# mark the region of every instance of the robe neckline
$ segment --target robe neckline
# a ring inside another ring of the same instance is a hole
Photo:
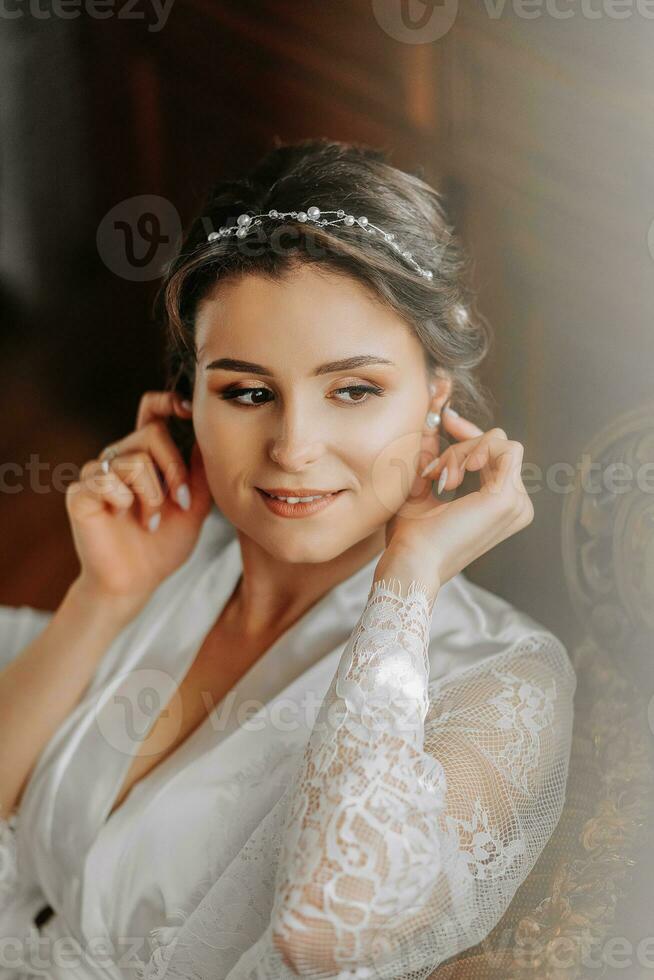
[[[209,748],[215,748],[216,740],[212,725],[230,693],[245,687],[256,687],[256,678],[266,671],[279,650],[283,648],[283,662],[278,664],[278,676],[277,691],[268,693],[273,696],[294,682],[302,671],[308,669],[316,660],[311,645],[305,642],[297,643],[297,638],[306,635],[312,621],[319,616],[324,603],[337,601],[340,594],[360,581],[365,588],[382,553],[383,548],[364,564],[325,593],[297,619],[259,656],[189,735],[170,755],[134,784],[120,806],[114,812],[110,812],[133,760],[130,756],[123,767],[117,766],[116,780],[107,799],[98,833],[119,815],[133,792],[136,797],[141,786],[145,789],[153,783],[165,781],[170,767],[175,768],[173,756],[197,758],[196,747],[204,741],[210,740]],[[211,566],[219,566],[219,575],[202,576],[196,588],[202,590],[207,584],[211,590],[211,613],[202,619],[202,626],[196,630],[193,642],[189,646],[186,657],[181,657],[173,663],[174,681],[177,686],[191,667],[209,630],[221,614],[239,581],[243,571],[242,556],[239,540],[236,535],[224,548]],[[355,588],[356,595],[360,595],[360,590]],[[284,668],[291,669],[284,675]],[[145,785],[151,775],[153,779]],[[229,737],[230,731],[223,736]]]

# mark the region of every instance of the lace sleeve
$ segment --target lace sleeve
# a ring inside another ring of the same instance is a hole
[[[480,941],[498,921],[557,824],[564,800],[571,739],[572,701],[577,680],[564,648],[548,631],[533,633],[488,660],[430,686],[428,651],[431,611],[426,591],[413,581],[405,597],[389,583],[376,582],[342,657],[309,739],[295,784],[278,867],[271,924],[274,954],[265,958],[265,977],[358,978],[425,978],[444,960]]]

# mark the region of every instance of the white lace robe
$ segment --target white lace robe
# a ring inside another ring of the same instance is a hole
[[[552,634],[502,601],[458,577],[442,589],[433,609],[419,581],[404,596],[395,581],[374,584],[344,646],[299,674],[284,692],[305,691],[304,680],[332,663],[314,721],[282,738],[270,728],[249,736],[254,751],[247,766],[247,741],[241,742],[242,757],[220,789],[214,822],[204,818],[194,835],[207,868],[193,895],[162,917],[160,926],[148,929],[148,948],[134,958],[88,955],[72,971],[54,963],[47,977],[165,978],[181,980],[282,980],[289,977],[426,979],[440,963],[486,936],[533,865],[559,819],[564,800],[570,745],[575,676],[563,646]],[[151,861],[136,863],[146,837],[162,831],[135,810],[122,825],[119,809],[104,830],[101,818],[81,826],[76,845],[86,856],[82,887],[58,892],[54,883],[35,899],[34,878],[21,890],[21,855],[16,843],[23,807],[10,821],[0,821],[1,938],[36,935],[31,916],[49,891],[60,906],[41,930],[41,938],[76,937],[82,947],[105,932],[114,941],[133,921],[146,930],[136,902],[129,918],[107,925],[121,904],[124,881],[107,871],[114,863],[128,869],[132,893],[150,873]],[[129,760],[122,760],[100,801],[98,815],[106,817]],[[40,767],[44,808],[57,793],[50,778],[57,754]],[[462,629],[433,628],[433,618],[454,608],[455,591]],[[105,703],[111,668],[108,664],[90,687],[98,720],[98,696]],[[158,809],[147,810],[162,826],[174,806],[168,781]],[[18,969],[12,959],[2,980],[33,977],[31,953]],[[465,632],[480,656],[468,664],[454,653]],[[350,580],[350,596],[369,585],[374,562]],[[75,790],[75,767],[86,757],[81,749],[60,767]],[[92,698],[81,707],[61,742],[66,746],[87,715]],[[125,665],[118,653],[138,644],[144,630],[135,628],[115,652],[114,664]],[[152,870],[153,895],[166,890],[164,864]],[[38,858],[39,823],[26,815],[25,852],[31,827]],[[438,636],[452,658],[436,671]],[[87,752],[97,765],[105,745],[98,740]],[[75,872],[73,857],[62,848],[60,864]],[[257,814],[250,794],[255,790],[266,801]],[[102,871],[108,875],[104,891],[93,892]],[[27,814],[40,793],[25,793]],[[178,786],[177,795],[192,794],[194,783]],[[225,585],[234,585],[237,561]],[[231,811],[233,826],[220,823]]]

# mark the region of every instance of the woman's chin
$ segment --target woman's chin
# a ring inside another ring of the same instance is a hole
[[[353,519],[354,514],[336,515],[337,519],[331,520],[331,515],[320,513],[300,519],[288,519],[288,515],[262,514],[257,509],[263,505],[259,502],[256,512],[245,506],[237,512],[235,508],[226,508],[225,515],[239,531],[271,556],[274,560],[291,564],[319,564],[333,561],[362,542],[382,525],[370,525],[370,514],[362,514],[360,520]]]
[[[258,536],[254,536],[259,543],[274,559],[292,564],[321,563],[333,560],[345,551],[348,545],[344,542],[342,546],[334,541],[334,536],[313,535],[300,531],[286,531],[283,536],[266,537],[265,540]]]
[[[264,533],[260,523],[257,527],[245,532],[253,540],[275,560],[292,564],[319,564],[336,560],[350,550],[362,545],[379,528],[360,526],[350,528],[351,533],[346,535],[344,526],[338,527],[333,525],[328,528],[312,529],[293,526]]]

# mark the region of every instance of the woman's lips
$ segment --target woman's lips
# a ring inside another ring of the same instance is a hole
[[[291,504],[285,501],[271,497],[264,491],[256,487],[257,492],[269,510],[279,516],[292,518],[309,516],[319,512],[330,506],[334,501],[344,490],[341,490],[327,494],[320,499],[309,502]]]

